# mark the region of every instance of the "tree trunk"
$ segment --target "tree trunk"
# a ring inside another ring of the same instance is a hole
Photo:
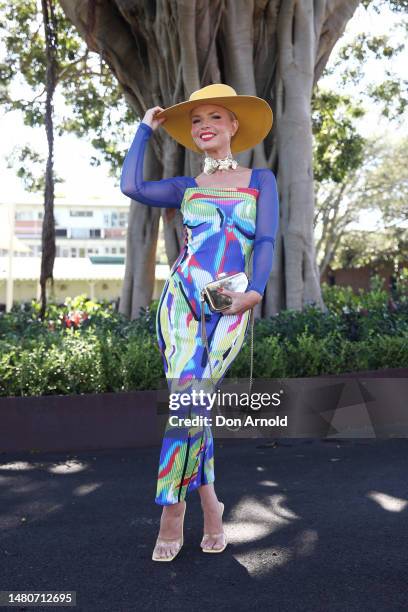
[[[314,73],[314,33],[313,0],[300,1],[290,0],[284,3],[280,11],[278,29],[279,58],[278,71],[280,103],[276,118],[278,138],[281,196],[284,207],[281,223],[282,247],[284,263],[284,283],[286,290],[286,308],[300,310],[307,303],[312,301],[323,307],[315,256],[313,226],[313,215],[314,207],[311,112],[310,105]]]
[[[53,97],[56,85],[56,51],[57,47],[55,19],[53,5],[53,0],[42,0],[42,9],[46,48],[46,91],[45,124],[48,146],[48,153],[45,177],[44,208],[44,213],[42,227],[42,249],[40,278],[41,298],[40,318],[44,320],[47,301],[47,282],[50,281],[53,286],[53,269],[56,251],[55,238],[54,197],[53,161],[54,145],[53,122]]]
[[[125,275],[119,307],[120,312],[134,319],[140,315],[140,308],[145,308],[150,302],[154,287],[157,242],[160,216],[160,208],[152,207],[132,201],[130,207],[127,235],[127,253],[125,269]],[[149,145],[146,150],[145,165],[145,176],[150,180],[157,180],[158,168],[152,149]]]
[[[270,135],[252,151],[245,151],[237,156],[240,163],[247,166],[271,168],[277,177],[280,199],[281,221],[276,244],[273,268],[262,305],[257,305],[256,314],[269,317],[284,308],[299,310],[311,301],[323,309],[313,232],[314,200],[312,154],[311,100],[312,90],[323,70],[334,46],[357,7],[359,0],[153,0],[146,3],[142,0],[89,0],[59,0],[65,12],[87,40],[92,50],[102,53],[124,89],[126,98],[141,119],[146,109],[157,104],[166,107],[187,99],[194,90],[213,82],[224,82],[235,88],[239,94],[257,95],[268,101],[274,112],[274,125]],[[133,205],[129,223],[127,264],[121,311],[135,317],[140,306],[149,305],[153,283],[151,264],[151,242],[147,246],[146,237],[155,243],[157,236],[157,214],[140,205]],[[169,144],[163,130],[158,130],[151,141],[155,155],[146,166],[146,178],[173,176],[180,173],[193,176],[199,175],[201,158],[187,149],[180,154],[180,147]],[[163,214],[167,257],[171,266],[178,255],[182,244],[182,221],[180,212],[166,210]],[[148,281],[144,291],[139,290],[142,277],[147,275]],[[90,14],[93,27],[89,33]],[[155,163],[160,172],[153,172]]]

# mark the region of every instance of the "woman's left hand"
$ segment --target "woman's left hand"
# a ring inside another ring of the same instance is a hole
[[[224,294],[231,297],[232,301],[231,305],[226,309],[222,310],[222,314],[227,315],[240,314],[250,309],[260,302],[262,298],[261,294],[257,292],[252,290],[247,292],[236,292],[228,290],[224,288],[217,289]]]

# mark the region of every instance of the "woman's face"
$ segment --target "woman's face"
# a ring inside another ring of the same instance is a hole
[[[221,106],[210,104],[196,106],[190,113],[191,121],[191,135],[196,145],[205,152],[219,158],[224,157],[230,153],[230,142],[232,137],[236,132],[239,126],[238,121],[230,116],[229,111],[225,108]]]

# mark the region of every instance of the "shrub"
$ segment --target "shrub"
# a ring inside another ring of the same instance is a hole
[[[39,305],[36,301],[15,306],[10,314],[0,313],[0,395],[5,396],[115,392],[157,388],[164,377],[162,358],[159,351],[155,328],[158,300],[154,301],[149,308],[141,310],[139,319],[131,321],[116,311],[110,302],[94,302],[81,295],[60,305],[48,304],[46,317],[43,322],[38,319]],[[287,309],[268,319],[256,320],[254,330],[254,377],[264,378],[305,377],[380,368],[403,367],[408,366],[408,299],[401,292],[402,283],[396,294],[402,299],[390,299],[378,283],[371,292],[356,295],[348,288],[330,287],[323,285],[322,291],[327,310],[322,312],[312,304],[300,312]],[[249,378],[250,338],[249,333],[244,345],[225,377]]]

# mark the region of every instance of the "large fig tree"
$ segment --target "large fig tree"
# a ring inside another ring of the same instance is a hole
[[[358,0],[59,0],[62,8],[93,51],[100,53],[111,68],[123,88],[125,97],[141,119],[148,107],[156,105],[164,107],[187,99],[194,90],[214,82],[224,82],[234,87],[239,94],[257,95],[267,100],[274,111],[274,126],[265,141],[252,150],[237,155],[241,164],[251,167],[270,167],[277,177],[280,197],[281,219],[273,269],[262,304],[257,307],[257,315],[271,316],[283,308],[301,309],[308,302],[323,307],[313,234],[314,202],[312,151],[311,99],[313,88],[323,71],[332,50],[358,5]],[[129,218],[126,269],[120,307],[122,312],[132,317],[138,316],[140,308],[148,305],[151,299],[154,280],[155,256],[160,214],[163,214],[166,250],[171,266],[183,245],[182,219],[179,211],[153,208],[132,201]],[[174,144],[162,128],[155,132],[145,160],[145,178],[152,180],[183,174],[195,176],[200,173],[201,157]],[[129,132],[129,146],[134,134]]]

